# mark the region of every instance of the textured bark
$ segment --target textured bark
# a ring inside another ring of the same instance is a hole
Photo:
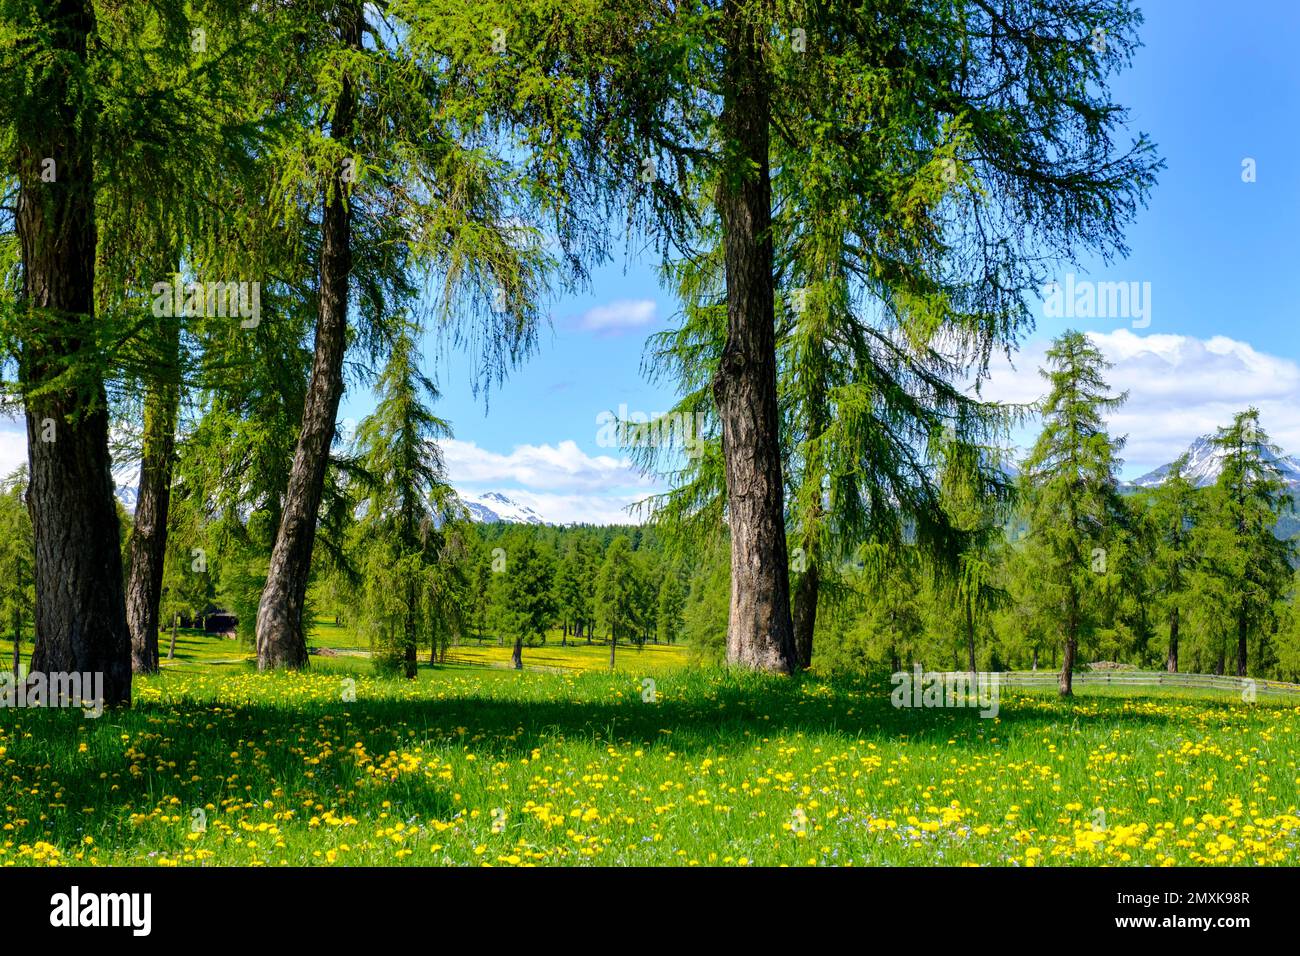
[[[352,264],[350,244],[351,216],[345,193],[342,168],[333,173],[323,213],[318,312],[313,365],[282,514],[256,622],[256,639],[259,669],[305,668],[308,663],[303,614],[319,510],[343,386],[343,366],[346,341],[349,276]],[[353,83],[345,76],[336,102],[331,133],[335,139],[348,141],[352,134],[354,99]],[[360,48],[361,11],[349,3],[342,11],[344,43]]]
[[[514,641],[511,660],[513,668],[522,671],[522,638],[516,637]]]
[[[164,569],[179,396],[177,373],[179,354],[179,323],[163,318],[160,333],[166,357],[155,380],[148,385],[145,401],[143,447],[134,526],[128,545],[128,577],[126,591],[127,617],[131,640],[132,668],[135,673],[152,673],[159,669],[159,607]]]
[[[1169,646],[1166,665],[1168,673],[1176,673],[1178,669],[1179,633],[1179,609],[1175,606],[1170,613],[1170,631]]]
[[[1069,606],[1066,623],[1066,633],[1062,663],[1059,679],[1059,692],[1061,696],[1072,696],[1072,675],[1077,649],[1077,642],[1079,623],[1078,595],[1072,585],[1069,596]]]
[[[108,447],[107,403],[101,373],[78,367],[74,381],[25,399],[30,478],[28,505],[33,524],[35,560],[35,642],[31,670],[103,673],[104,704],[111,706],[130,702],[131,678],[118,523]],[[22,306],[50,312],[34,314],[22,342],[19,371],[24,387],[40,385],[65,369],[62,359],[79,353],[94,340],[94,267],[96,244],[92,119],[82,114],[70,80],[73,68],[34,65],[36,80],[27,87],[19,112],[19,194],[15,224],[21,247],[23,269]],[[95,30],[93,8],[83,0],[55,0],[40,11],[49,35],[69,62],[85,62],[89,38]],[[54,160],[55,181],[42,182],[45,159]]]
[[[713,389],[722,429],[731,542],[731,588],[727,650],[728,663],[787,674],[798,668],[790,606],[777,407],[769,143],[770,101],[759,27],[745,18],[740,2],[727,0],[722,16],[727,46],[721,126],[728,148],[735,151],[737,161],[721,176],[716,201],[722,225],[728,312],[727,336]]]

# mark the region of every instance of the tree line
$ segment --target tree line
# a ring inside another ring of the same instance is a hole
[[[1005,501],[961,493],[954,484],[944,502],[958,520],[989,531],[961,555],[957,574],[946,574],[913,542],[883,554],[864,547],[846,567],[847,594],[827,605],[828,625],[819,635],[817,662],[825,668],[988,670],[1058,668],[1062,693],[1069,693],[1079,658],[1137,667],[1300,680],[1300,620],[1294,538],[1281,536],[1294,504],[1275,461],[1280,450],[1271,443],[1254,408],[1243,410],[1217,430],[1210,443],[1222,467],[1213,483],[1199,488],[1186,477],[1186,455],[1175,461],[1155,487],[1123,489],[1117,475],[1123,439],[1109,434],[1102,415],[1125,399],[1109,392],[1104,377],[1106,361],[1085,335],[1070,332],[1056,339],[1043,372],[1051,387],[1041,406],[1043,426]]]

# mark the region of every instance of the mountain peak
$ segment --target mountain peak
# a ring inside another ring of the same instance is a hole
[[[1187,461],[1183,471],[1183,476],[1196,487],[1206,487],[1215,483],[1223,468],[1224,451],[1216,446],[1212,435],[1202,435],[1193,441],[1185,453]],[[1277,466],[1284,482],[1293,489],[1300,488],[1300,461],[1289,455],[1273,455],[1265,450],[1265,456]],[[1173,466],[1171,461],[1143,475],[1131,482],[1134,487],[1149,488],[1159,486],[1167,480]]]
[[[479,523],[510,523],[540,525],[549,523],[538,512],[500,492],[491,491],[475,495],[464,493],[461,497],[472,520]]]

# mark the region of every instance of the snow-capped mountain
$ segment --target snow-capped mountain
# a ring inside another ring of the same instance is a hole
[[[1224,452],[1214,446],[1211,436],[1202,436],[1194,441],[1187,451],[1187,463],[1183,473],[1196,487],[1204,487],[1214,484],[1222,470]],[[1293,456],[1285,455],[1273,456],[1265,453],[1279,469],[1283,479],[1293,492],[1300,490],[1300,460]],[[1134,487],[1147,488],[1158,486],[1165,481],[1172,467],[1172,462],[1161,466],[1136,479],[1131,483]]]
[[[542,516],[532,509],[499,492],[489,492],[478,495],[462,495],[461,497],[473,521],[481,523],[490,523],[501,522],[540,525],[548,523]]]
[[[113,468],[112,472],[114,483],[115,496],[129,514],[134,515],[137,503],[140,467],[137,461],[124,465],[119,465]]]

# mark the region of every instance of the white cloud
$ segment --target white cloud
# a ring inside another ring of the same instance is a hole
[[[0,429],[0,478],[10,475],[20,466],[27,462],[26,439],[25,429],[20,427],[12,427],[6,422]]]
[[[486,486],[485,490],[493,490],[504,483],[514,483],[531,489],[554,492],[612,492],[651,486],[650,481],[639,473],[628,459],[601,455],[589,456],[572,440],[562,441],[556,445],[518,445],[508,455],[481,448],[475,443],[451,439],[441,443],[449,477],[454,484]]]
[[[1109,333],[1089,332],[1089,337],[1113,365],[1106,376],[1113,392],[1129,392],[1128,402],[1107,417],[1112,434],[1129,436],[1123,453],[1126,476],[1133,477],[1175,458],[1196,438],[1229,423],[1233,414],[1253,405],[1261,411],[1261,424],[1287,453],[1300,453],[1300,366],[1295,361],[1258,351],[1248,343],[1219,335],[1207,339],[1171,334],[1138,335],[1125,328]],[[983,390],[985,397],[1011,402],[1029,402],[1046,395],[1048,385],[1037,373],[1045,361],[1048,342],[1037,339],[1015,356],[1015,369],[1003,359],[994,363],[992,377]]]
[[[549,522],[565,525],[572,522],[629,524],[641,522],[637,510],[625,510],[659,489],[653,480],[638,472],[627,458],[588,455],[571,439],[552,445],[519,445],[506,455],[478,447],[476,443],[449,439],[441,444],[450,481],[465,496],[475,496],[488,491],[500,491],[517,503],[531,508]]]
[[[648,325],[656,319],[657,307],[653,300],[643,299],[639,300],[620,300],[591,308],[582,314],[577,320],[580,328],[584,330],[611,334]]]
[[[625,511],[647,496],[647,492],[636,494],[597,495],[535,493],[530,491],[511,489],[503,493],[517,502],[533,509],[547,521],[556,524],[584,523],[593,524],[640,524],[643,516],[634,508]]]

